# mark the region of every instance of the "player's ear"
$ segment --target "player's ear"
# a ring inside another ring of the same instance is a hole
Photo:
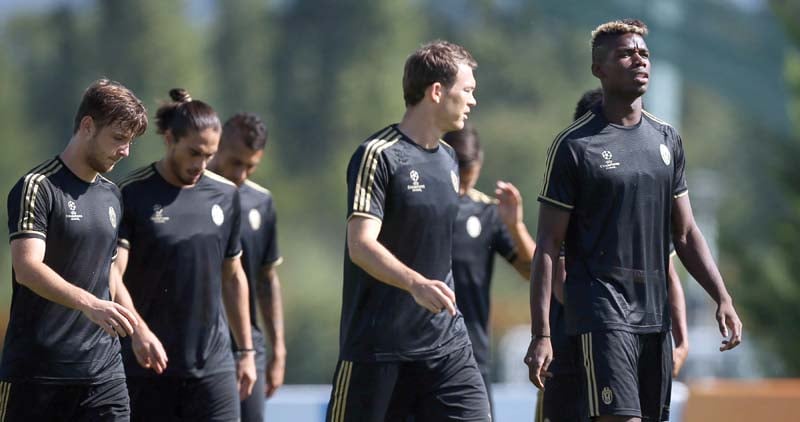
[[[164,137],[166,145],[169,146],[173,145],[177,142],[173,134],[170,129],[166,129],[164,133]]]
[[[430,98],[434,103],[440,103],[444,92],[444,86],[439,82],[435,82],[429,86],[426,90],[426,96]]]
[[[598,63],[594,63],[594,61],[591,65],[591,71],[592,75],[593,75],[599,79],[603,79],[605,75],[600,64]]]
[[[81,119],[79,126],[79,130],[84,136],[88,137],[92,137],[97,129],[94,121],[92,117],[88,115],[84,115]]]

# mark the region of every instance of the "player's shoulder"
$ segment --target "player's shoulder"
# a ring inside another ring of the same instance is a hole
[[[677,132],[671,124],[664,120],[658,117],[646,110],[642,108],[642,119],[658,131],[669,134],[677,134]]]
[[[466,196],[473,202],[485,206],[495,206],[498,204],[498,200],[476,189],[472,188],[466,192]]]
[[[270,190],[253,181],[247,178],[239,188],[241,194],[255,197],[267,201],[272,199],[272,194]]]
[[[20,178],[19,182],[24,183],[30,183],[33,181],[39,182],[50,179],[55,174],[59,172],[63,168],[64,164],[57,156],[40,163],[28,171]]]
[[[119,188],[116,183],[102,175],[103,174],[98,174],[97,177],[96,182],[98,186],[111,192],[116,196],[120,196],[121,192]]]
[[[153,163],[144,166],[139,168],[133,171],[125,177],[121,179],[118,185],[120,190],[124,191],[144,182],[155,175],[156,171]]]
[[[453,158],[457,160],[457,156],[454,148],[446,142],[440,138],[439,143],[441,148],[442,147],[445,152]]]
[[[396,125],[392,124],[374,133],[365,139],[359,146],[356,153],[368,154],[372,153],[373,154],[379,151],[382,151],[392,146],[396,145],[403,135],[399,130]]]
[[[570,144],[585,144],[591,142],[592,137],[598,133],[604,124],[604,120],[595,108],[588,111],[583,115],[572,122],[555,137],[554,143],[564,142],[565,141]]]
[[[233,182],[226,178],[208,169],[205,169],[203,175],[202,181],[224,191],[236,191],[238,188]]]

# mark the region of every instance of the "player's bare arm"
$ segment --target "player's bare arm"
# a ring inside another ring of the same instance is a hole
[[[136,317],[140,323],[131,338],[131,346],[138,363],[144,368],[149,368],[161,375],[167,367],[168,359],[165,349],[159,339],[150,329],[146,322],[136,310],[132,298],[123,281],[123,276],[127,267],[129,252],[127,248],[117,247],[117,256],[111,268],[110,281],[115,292],[114,301],[129,309]]]
[[[222,279],[222,297],[231,331],[237,346],[240,351],[237,355],[237,378],[241,400],[247,398],[251,393],[256,380],[255,351],[252,341],[249,307],[248,286],[246,276],[239,257],[224,260]]]
[[[683,289],[678,275],[675,269],[673,257],[671,255],[668,264],[668,296],[671,310],[672,336],[674,341],[673,358],[673,377],[677,377],[688,355],[689,349],[688,331],[687,324],[685,298]]]
[[[532,339],[525,358],[525,362],[529,368],[529,379],[540,389],[544,389],[544,377],[553,358],[552,346],[550,342],[549,311],[551,297],[553,272],[559,260],[560,248],[566,234],[570,213],[542,203],[540,209],[537,232],[537,241],[538,247],[534,256],[531,278],[530,297],[530,305],[532,328]]]
[[[269,339],[272,350],[266,367],[266,386],[265,393],[267,397],[271,397],[279,387],[283,385],[285,372],[286,352],[284,333],[283,312],[281,286],[277,270],[274,265],[263,267],[262,274],[266,282],[257,284],[257,290],[258,300],[264,321],[266,333]]]
[[[706,242],[694,219],[688,194],[674,199],[672,207],[672,237],[676,252],[686,268],[718,305],[716,315],[720,332],[727,339],[723,341],[719,351],[729,350],[740,344],[742,339],[742,324],[734,308],[732,299],[727,290]]]
[[[446,310],[452,315],[456,315],[455,294],[444,282],[437,280],[430,280],[405,265],[378,241],[382,222],[376,219],[354,215],[347,223],[347,244],[351,260],[372,276],[381,281],[392,286],[408,291],[419,305],[434,313]]]
[[[99,326],[109,335],[123,337],[133,334],[138,322],[136,316],[128,309],[116,303],[100,299],[85,290],[74,285],[64,279],[44,263],[46,245],[44,239],[32,238],[23,238],[11,241],[12,264],[16,274],[17,282],[25,286],[41,297],[64,306],[81,311],[86,317]]]
[[[518,189],[511,182],[498,181],[496,185],[495,195],[498,200],[498,212],[501,220],[508,230],[517,249],[517,257],[512,264],[519,274],[526,280],[530,280],[532,259],[535,251],[536,245],[523,221],[523,211],[522,198]]]

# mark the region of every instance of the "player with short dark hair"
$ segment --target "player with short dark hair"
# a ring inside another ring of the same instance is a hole
[[[525,360],[530,370],[530,378],[540,389],[553,356],[548,319],[553,268],[563,241],[566,245],[565,317],[567,333],[580,336],[581,388],[585,388],[590,417],[603,421],[663,420],[668,418],[672,365],[666,278],[671,240],[684,265],[718,304],[717,317],[721,333],[727,337],[720,350],[728,350],[740,344],[742,325],[704,239],[692,216],[685,176],[685,159],[681,139],[673,127],[643,110],[641,97],[647,90],[650,69],[649,52],[644,41],[646,26],[636,19],[604,23],[593,32],[592,73],[601,80],[604,100],[558,135],[548,153],[544,184],[539,199],[541,203],[531,291],[532,340]]]
[[[453,231],[453,273],[457,303],[467,327],[476,361],[480,369],[491,404],[492,400],[490,377],[490,336],[489,332],[490,292],[495,255],[501,255],[527,281],[530,277],[530,267],[535,245],[523,221],[522,197],[516,187],[508,182],[498,181],[494,193],[496,197],[491,197],[475,189],[483,164],[483,151],[477,130],[467,122],[462,130],[447,133],[442,139],[456,151],[460,172],[459,207]]]
[[[251,395],[241,402],[241,421],[246,422],[264,421],[264,397],[271,397],[283,382],[286,356],[280,283],[276,267],[283,261],[278,249],[276,222],[277,218],[271,192],[249,179],[257,168],[263,156],[268,137],[266,126],[258,116],[252,113],[238,113],[230,118],[223,126],[219,149],[209,164],[210,169],[238,185],[243,221],[241,225],[242,264],[249,283],[251,327],[258,376]],[[256,319],[259,307],[266,327],[261,328]],[[267,360],[264,331],[269,339],[271,351]]]
[[[406,61],[403,82],[406,111],[400,123],[390,125],[371,136],[357,148],[348,165],[347,234],[344,262],[343,298],[340,329],[340,354],[327,413],[327,421],[405,421],[410,415],[418,422],[447,420],[486,421],[490,419],[490,410],[484,385],[473,355],[463,317],[457,309],[451,268],[452,228],[458,209],[458,166],[453,149],[439,140],[444,133],[461,129],[468,114],[476,102],[473,94],[476,84],[473,74],[476,62],[463,47],[444,41],[435,41],[419,48]]]
[[[121,225],[117,269],[131,293],[118,298],[123,303],[132,303],[141,315],[141,327],[122,350],[131,393],[132,419],[140,421],[204,420],[209,421],[238,421],[240,411],[239,401],[249,395],[256,377],[249,313],[247,283],[240,262],[240,202],[236,185],[206,169],[207,162],[217,152],[221,129],[216,112],[206,103],[192,99],[185,90],[170,90],[172,101],[159,108],[156,115],[158,132],[164,136],[167,149],[165,157],[157,162],[135,171],[121,185],[125,211]],[[235,361],[231,353],[230,334],[238,347]]]
[[[563,253],[557,263],[554,275],[549,315],[551,338],[554,359],[548,369],[551,376],[546,380],[547,390],[540,390],[537,411],[536,422],[547,420],[554,421],[589,421],[587,399],[581,395],[580,380],[580,371],[583,367],[576,354],[578,348],[575,344],[575,338],[567,336],[565,326],[563,300],[563,284],[566,279],[566,273]],[[674,250],[671,250],[668,266],[667,282],[669,291],[668,298],[672,310],[671,314],[672,332],[675,345],[673,349],[673,377],[676,377],[688,354],[688,339],[684,295],[683,289],[673,263]],[[583,93],[577,104],[573,116],[573,121],[578,119],[602,102],[602,88],[596,88]]]
[[[85,92],[75,117],[73,135],[62,153],[32,169],[14,185],[8,197],[8,222],[13,271],[11,311],[0,367],[0,420],[38,421],[43,420],[96,421],[128,421],[131,414],[118,338],[133,334],[139,322],[132,311],[112,301],[110,270],[116,252],[117,230],[122,214],[119,188],[100,174],[110,171],[119,160],[128,156],[131,142],[147,129],[146,109],[131,91],[117,82],[101,79],[91,84]]]

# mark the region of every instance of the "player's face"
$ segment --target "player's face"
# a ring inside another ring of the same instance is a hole
[[[217,151],[220,137],[220,130],[211,128],[200,131],[190,131],[184,136],[178,139],[168,139],[167,143],[168,147],[166,162],[171,173],[184,185],[194,185],[199,180],[207,166],[208,163]]]
[[[608,41],[607,50],[605,58],[601,63],[596,64],[595,74],[600,78],[607,92],[621,94],[626,96],[637,97],[645,93],[649,85],[650,65],[649,51],[642,37],[637,34],[628,33]]]
[[[254,150],[250,148],[242,141],[238,139],[233,139],[225,144],[218,152],[214,159],[214,165],[216,170],[223,176],[239,186],[256,170],[260,162],[264,152],[263,150]]]
[[[88,163],[91,168],[99,173],[105,173],[111,171],[117,162],[129,155],[129,150],[133,139],[133,135],[122,129],[116,124],[111,124],[100,127],[96,127],[93,134],[88,142]]]
[[[478,104],[474,96],[474,92],[476,88],[476,81],[474,77],[472,68],[465,64],[460,64],[455,81],[451,87],[445,87],[441,101],[441,116],[440,121],[441,128],[444,132],[448,132],[463,129],[465,120],[467,120],[470,109]]]

